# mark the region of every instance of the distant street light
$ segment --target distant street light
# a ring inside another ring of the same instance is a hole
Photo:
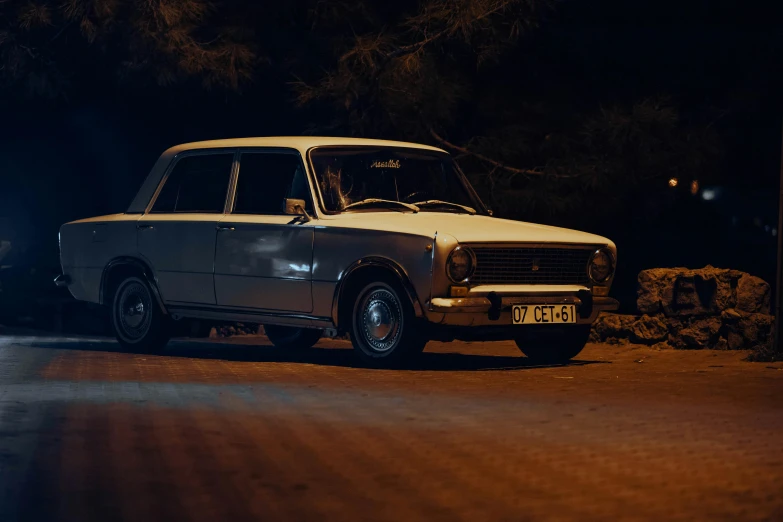
[[[668,180],[668,185],[673,188],[677,187],[678,183],[678,179],[674,177]]]

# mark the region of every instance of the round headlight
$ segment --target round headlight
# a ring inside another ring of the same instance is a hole
[[[458,246],[450,253],[447,262],[447,273],[450,279],[456,283],[460,283],[472,275],[475,268],[475,256],[471,249]]]
[[[588,267],[588,274],[591,280],[596,283],[604,283],[612,276],[614,269],[614,259],[611,251],[603,247],[592,254]]]

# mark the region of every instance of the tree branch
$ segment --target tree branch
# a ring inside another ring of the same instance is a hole
[[[411,44],[397,47],[395,50],[385,54],[386,59],[391,59],[395,58],[416,52],[428,44],[444,36],[450,31],[446,28],[418,42]]]
[[[431,127],[429,130],[434,139],[446,147],[460,152],[464,154],[473,156],[480,160],[490,164],[495,168],[499,168],[512,173],[530,176],[543,176],[547,174],[538,168],[530,169],[521,169],[507,165],[483,155],[462,147],[456,145],[446,140],[436,133]],[[573,177],[571,176],[559,176],[555,175],[554,177]]]
[[[29,56],[36,60],[37,57],[32,48],[21,44],[17,44],[18,46],[19,47],[25,50]]]
[[[73,20],[71,20],[64,24],[62,28],[50,39],[50,43],[57,39],[60,35],[61,36],[64,31],[72,24]]]
[[[455,32],[457,28],[448,26],[434,34],[419,41],[408,45],[399,46],[394,50],[385,54],[386,59],[391,59],[417,52],[422,48],[431,43],[451,33]],[[503,2],[481,14],[471,21],[472,24],[479,22],[506,9],[511,4],[515,2],[513,0]]]

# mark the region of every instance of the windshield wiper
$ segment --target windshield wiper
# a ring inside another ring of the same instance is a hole
[[[446,206],[460,209],[466,212],[471,215],[475,215],[477,213],[476,210],[470,207],[458,204],[451,202],[440,200],[427,200],[423,201],[415,202],[412,204],[419,207],[436,206]]]
[[[419,207],[413,204],[392,200],[373,198],[369,198],[364,200],[352,203],[344,207],[342,211],[361,206],[368,206],[372,205],[379,206],[402,206],[414,212],[419,212]]]

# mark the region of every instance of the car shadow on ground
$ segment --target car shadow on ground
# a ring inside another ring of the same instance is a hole
[[[288,350],[275,347],[266,340],[262,345],[256,340],[247,343],[237,342],[212,342],[205,340],[176,339],[170,342],[162,353],[124,352],[117,342],[109,338],[98,338],[80,339],[76,338],[48,339],[43,338],[27,343],[30,347],[48,349],[120,353],[126,353],[130,356],[141,354],[154,357],[172,357],[219,360],[233,362],[276,363],[297,363],[339,367],[372,369],[363,364],[348,347],[317,347],[305,350]],[[406,371],[499,371],[586,365],[593,364],[608,364],[608,361],[600,361],[576,359],[564,364],[547,365],[534,363],[524,356],[507,356],[487,354],[468,354],[453,352],[425,352],[413,361],[394,369]]]

